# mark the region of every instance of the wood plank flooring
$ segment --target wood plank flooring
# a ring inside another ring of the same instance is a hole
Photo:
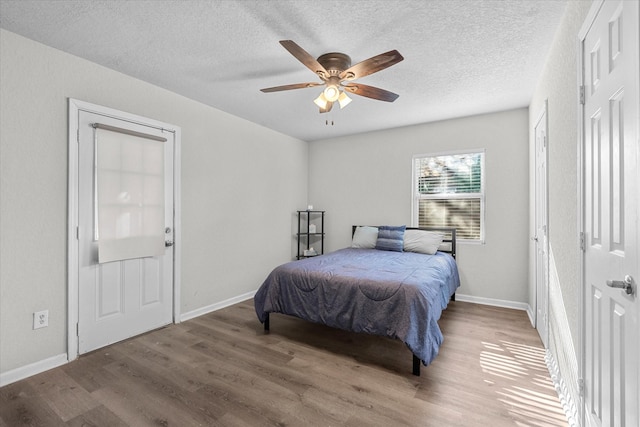
[[[524,312],[452,301],[440,322],[445,338],[438,357],[429,367],[422,366],[420,378],[411,374],[412,355],[401,341],[336,330],[283,315],[271,314],[271,332],[266,335],[256,317],[252,299],[180,324],[169,326],[88,354],[69,364],[0,388],[0,426],[369,426],[540,426],[558,427],[568,425],[546,367],[541,343]]]

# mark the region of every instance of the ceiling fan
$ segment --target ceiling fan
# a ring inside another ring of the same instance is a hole
[[[400,53],[396,50],[377,55],[352,66],[350,57],[343,53],[335,52],[323,54],[316,59],[294,42],[290,40],[283,40],[279,43],[323,81],[319,82],[300,83],[260,89],[265,93],[313,87],[325,85],[325,89],[314,101],[319,108],[320,113],[329,112],[336,100],[342,109],[352,101],[345,92],[383,101],[392,102],[400,96],[390,91],[351,81],[377,72],[396,64],[404,59]]]

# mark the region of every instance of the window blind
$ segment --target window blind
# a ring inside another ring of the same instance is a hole
[[[135,258],[155,256],[164,254],[164,140],[152,139],[143,134],[127,133],[95,126],[96,172],[96,221],[99,263]]]
[[[463,153],[419,156],[414,158],[414,192],[416,199],[414,206],[418,227],[456,227],[459,239],[467,240],[482,241],[484,237],[483,228],[484,188],[483,184],[484,152]]]
[[[462,239],[481,240],[481,208],[479,199],[421,199],[419,202],[419,212],[418,227],[455,227],[457,230],[457,238]]]
[[[466,194],[482,192],[482,153],[447,155],[432,157],[416,158],[416,167],[418,187],[418,192],[422,194],[457,194],[462,193]]]

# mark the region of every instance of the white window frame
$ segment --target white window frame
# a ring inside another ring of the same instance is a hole
[[[486,149],[466,149],[464,150],[459,150],[433,153],[417,154],[412,157],[411,164],[412,181],[411,194],[412,205],[411,210],[411,222],[413,227],[419,227],[419,200],[424,199],[480,199],[480,239],[470,239],[458,238],[457,242],[461,243],[478,244],[485,244],[485,203],[486,193],[485,178],[486,172],[485,168],[486,162]],[[481,192],[465,194],[461,193],[444,193],[428,195],[420,194],[417,190],[416,174],[415,165],[417,159],[428,157],[440,157],[458,155],[462,154],[482,154],[481,163]]]

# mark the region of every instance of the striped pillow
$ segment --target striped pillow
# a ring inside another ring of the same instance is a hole
[[[405,225],[401,226],[381,226],[378,230],[378,236],[375,249],[381,250],[403,252],[404,234],[406,227]]]

